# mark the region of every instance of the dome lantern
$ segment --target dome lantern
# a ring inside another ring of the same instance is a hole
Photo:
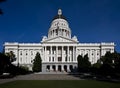
[[[60,8],[58,11],[58,15],[62,15],[62,10]]]
[[[71,31],[69,27],[69,25],[66,19],[62,14],[62,10],[60,9],[59,8],[57,16],[55,16],[53,20],[49,29],[48,36],[48,38],[53,38],[58,36],[62,36],[67,38],[71,38]]]

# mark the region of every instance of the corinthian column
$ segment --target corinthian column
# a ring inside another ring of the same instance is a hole
[[[69,61],[69,46],[67,46],[67,61]]]
[[[63,55],[64,55],[64,50],[63,49],[64,47],[62,45],[62,62],[65,62],[65,59]]]
[[[58,46],[56,46],[56,56],[55,61],[58,62]]]
[[[46,45],[45,48],[45,55],[44,53],[45,57],[45,61],[47,61],[46,57],[47,59],[46,50]]]
[[[52,46],[50,46],[50,56],[52,62]]]

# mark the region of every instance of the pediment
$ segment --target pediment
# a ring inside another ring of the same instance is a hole
[[[45,40],[46,41],[42,41],[42,42],[51,43],[59,42],[62,43],[60,42],[69,43],[77,43],[79,41],[75,41],[71,39],[60,36],[53,38]]]

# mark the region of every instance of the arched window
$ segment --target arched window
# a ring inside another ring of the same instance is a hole
[[[58,71],[62,72],[61,71],[61,65],[58,65]]]
[[[56,35],[58,35],[58,29],[56,29]]]
[[[68,32],[68,37],[69,35],[69,30]]]
[[[57,66],[53,65],[52,66],[53,71],[56,71],[56,67]]]
[[[67,65],[64,65],[64,71],[68,72],[67,71]]]
[[[73,65],[70,65],[69,68],[72,73],[73,70]]]
[[[65,29],[65,33],[67,37],[67,31]]]
[[[51,34],[52,36],[52,32],[51,30]]]
[[[50,65],[47,65],[46,68],[47,71],[50,71]]]

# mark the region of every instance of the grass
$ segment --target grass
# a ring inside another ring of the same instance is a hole
[[[120,88],[120,83],[116,83],[104,82],[99,81],[85,80],[78,80],[80,81],[74,80],[56,80],[58,81],[54,80],[27,80],[29,81],[25,80],[18,80],[20,81],[15,81],[7,83],[1,84],[0,83],[0,88]]]

